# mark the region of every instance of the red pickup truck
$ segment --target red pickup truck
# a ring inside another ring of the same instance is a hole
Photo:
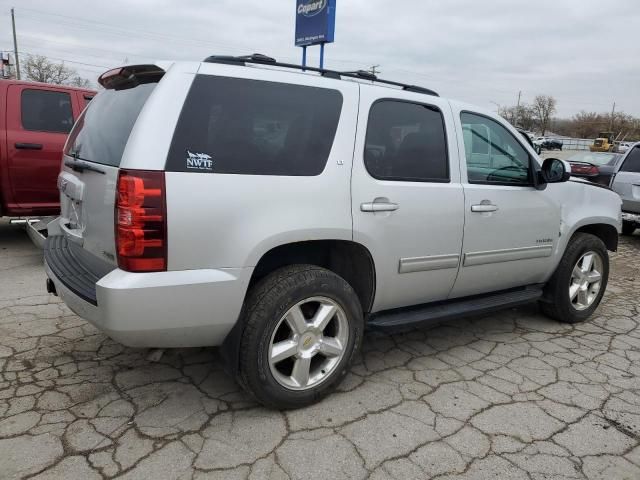
[[[0,216],[36,216],[55,215],[59,213],[59,193],[57,187],[57,177],[60,170],[63,147],[68,134],[77,118],[96,92],[91,90],[40,83],[9,80],[0,80]]]

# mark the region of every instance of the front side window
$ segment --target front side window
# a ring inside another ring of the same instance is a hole
[[[318,176],[324,169],[331,151],[342,107],[342,94],[337,90],[281,83],[206,75],[198,75],[195,79],[180,116],[174,135],[167,163],[167,170],[227,174],[299,176]]]
[[[487,117],[473,113],[463,112],[461,116],[468,178],[469,183],[478,183],[512,185],[531,185],[530,158],[526,150],[506,128],[497,122]]]
[[[34,131],[60,133],[68,133],[71,129],[74,122],[71,103],[71,98],[68,93],[34,89],[24,89],[21,95],[21,121],[22,125],[25,130]]]
[[[365,165],[369,173],[375,178],[383,180],[396,181],[449,182],[448,160],[444,122],[441,112],[437,108],[420,104],[390,100],[382,100],[374,104],[370,110],[364,154]]]
[[[628,155],[623,164],[620,170],[627,172],[640,173],[640,147],[635,147]]]

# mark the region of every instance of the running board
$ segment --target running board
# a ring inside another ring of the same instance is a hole
[[[479,315],[534,302],[540,299],[543,293],[542,286],[535,285],[520,289],[485,295],[434,303],[412,307],[383,311],[370,315],[367,324],[368,329],[384,330],[405,327],[423,326],[448,320],[474,315]]]

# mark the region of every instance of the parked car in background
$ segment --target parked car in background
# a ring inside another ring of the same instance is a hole
[[[622,233],[626,235],[630,235],[638,228],[640,228],[640,144],[635,144],[623,157],[614,176],[611,186],[613,190],[621,196],[622,200]]]
[[[58,295],[77,313],[121,343],[139,347],[220,346],[229,370],[258,401],[276,408],[295,408],[315,402],[338,386],[360,349],[364,330],[405,328],[537,301],[549,317],[571,324],[587,320],[596,309],[606,289],[609,270],[608,250],[617,250],[620,200],[614,193],[580,179],[570,179],[568,163],[552,158],[541,161],[521,135],[504,119],[487,110],[443,98],[429,89],[381,80],[367,72],[307,71],[257,55],[245,57],[210,57],[202,62],[176,62],[167,66],[135,65],[111,70],[99,78],[105,90],[98,94],[76,123],[65,148],[60,182],[62,209],[60,218],[50,223],[44,250],[47,290]]]
[[[582,177],[596,183],[609,186],[613,175],[623,155],[615,153],[605,153],[584,151],[575,154],[567,159],[571,166],[571,173],[573,176]]]
[[[563,146],[563,142],[560,140],[556,138],[544,138],[541,143],[541,145],[543,149],[552,150],[562,150]]]
[[[616,146],[616,151],[619,153],[625,153],[633,146],[633,142],[621,142]]]
[[[531,139],[533,147],[536,152],[536,153],[541,154],[541,152],[543,148],[544,137],[534,137]]]
[[[84,108],[96,92],[92,90],[32,82],[9,80],[0,80],[0,216],[37,216],[59,214],[59,193],[57,185],[57,179],[61,164],[63,146],[70,130]]]
[[[541,153],[541,147],[533,142],[531,135],[525,130],[521,128],[517,127],[516,128],[516,129],[522,136],[525,140],[535,151],[538,155]]]

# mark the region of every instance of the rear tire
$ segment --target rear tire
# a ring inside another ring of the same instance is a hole
[[[599,305],[607,285],[609,270],[609,261],[607,249],[602,240],[593,235],[584,233],[576,233],[572,238],[555,272],[545,287],[543,299],[540,303],[541,310],[548,316],[565,323],[578,323],[587,320]]]
[[[280,409],[298,408],[316,402],[334,389],[347,373],[354,357],[361,345],[364,325],[363,312],[356,293],[346,281],[331,271],[312,265],[292,265],[273,272],[257,283],[248,294],[243,310],[244,329],[241,340],[239,355],[239,380],[243,387],[261,403],[269,407]]]
[[[622,228],[622,234],[625,235],[631,235],[635,232],[636,228],[637,228],[635,222],[623,221]]]

